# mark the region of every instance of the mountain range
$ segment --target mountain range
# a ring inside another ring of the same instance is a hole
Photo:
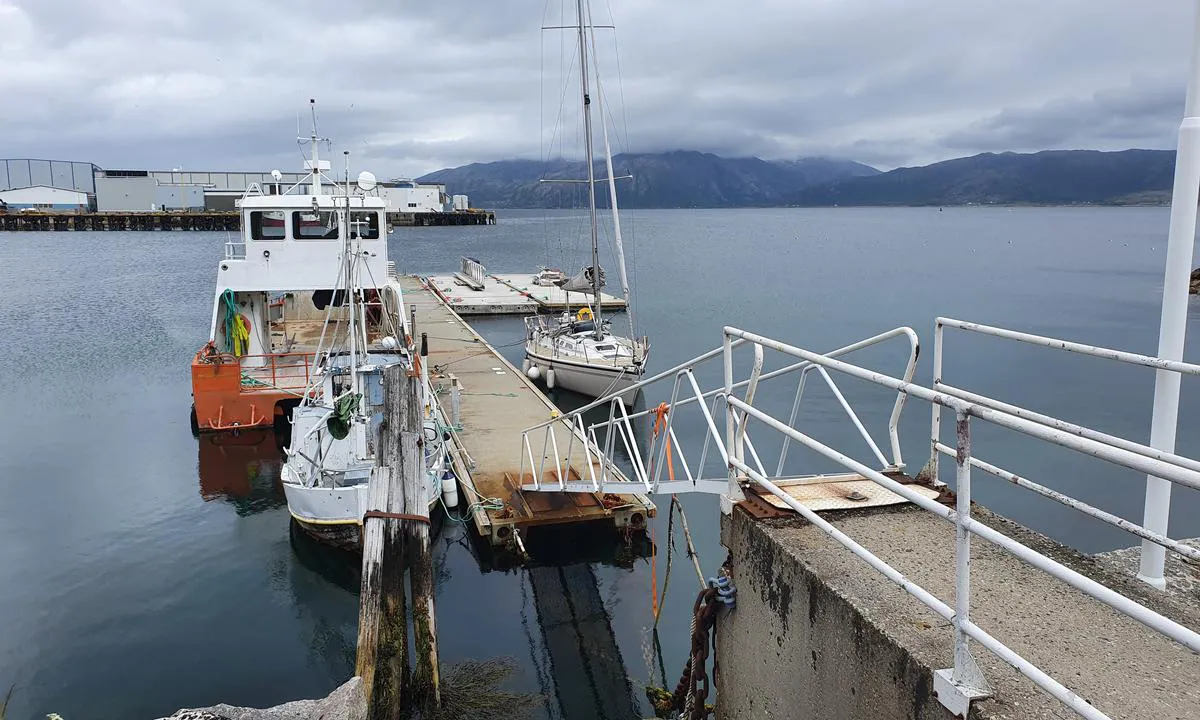
[[[1162,150],[1129,150],[1113,152],[1086,150],[1060,150],[1031,153],[987,153],[916,167],[900,168],[886,172],[849,160],[821,157],[769,161],[756,158],[726,158],[706,153],[680,150],[660,153],[619,154],[613,158],[621,207],[638,208],[794,206],[884,206],[998,204],[1162,204],[1169,200],[1173,177],[1175,152]],[[473,207],[524,208],[585,207],[585,163],[576,161],[508,160],[443,169],[424,176],[417,181],[445,183],[450,193],[469,195]],[[601,206],[607,206],[607,194],[602,185],[597,195]],[[603,163],[596,164],[596,178],[607,177]]]

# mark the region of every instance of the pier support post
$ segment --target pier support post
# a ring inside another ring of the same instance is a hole
[[[415,703],[427,707],[440,703],[436,634],[434,619],[432,557],[430,549],[427,480],[422,459],[422,413],[419,380],[396,365],[387,369],[384,376],[385,414],[380,430],[376,468],[371,480],[368,511],[364,518],[363,567],[356,673],[363,678],[370,718],[396,718]],[[409,672],[404,574],[410,570],[416,667],[411,685],[407,683]]]

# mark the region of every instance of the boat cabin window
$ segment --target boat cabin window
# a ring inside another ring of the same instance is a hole
[[[378,239],[380,235],[379,213],[370,211],[352,211],[350,214],[350,238],[373,239]]]
[[[339,233],[337,213],[331,210],[313,211],[293,211],[292,221],[293,227],[293,238],[300,240],[314,240],[337,239]]]
[[[284,211],[250,211],[250,227],[252,240],[282,240],[285,236],[285,216]]]
[[[610,352],[616,349],[614,345],[597,345],[595,350],[602,352]]]

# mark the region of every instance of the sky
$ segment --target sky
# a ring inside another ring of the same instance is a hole
[[[415,177],[440,168],[505,159],[579,155],[578,93],[565,79],[578,62],[572,33],[541,26],[574,23],[574,3],[557,0],[322,1],[314,0],[0,0],[0,156],[90,161],[108,169],[299,170],[302,160],[295,133],[310,134],[309,98],[316,98],[319,134],[330,138],[336,168],[348,149],[354,166],[384,177]],[[591,0],[596,36],[596,59],[615,151],[650,152],[679,149],[776,159],[821,155],[852,159],[887,170],[984,152],[1071,149],[1173,148],[1182,113],[1197,3],[1175,0]]]

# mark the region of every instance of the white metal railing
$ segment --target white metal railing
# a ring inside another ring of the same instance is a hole
[[[914,332],[904,327],[823,355],[728,326],[724,329],[722,346],[639,383],[634,388],[673,379],[670,402],[632,414],[615,398],[603,398],[570,413],[527,430],[522,437],[522,478],[528,461],[533,478],[524,490],[628,492],[631,484],[649,492],[721,492],[723,510],[728,512],[750,482],[765,489],[953,625],[955,666],[936,672],[934,682],[940,702],[954,713],[965,717],[971,700],[991,693],[970,653],[969,640],[975,640],[1084,718],[1102,719],[1108,716],[970,620],[971,536],[977,536],[1191,650],[1200,653],[1200,634],[1077,572],[971,517],[972,471],[975,467],[1104,520],[1160,545],[1193,557],[1192,549],[973,457],[971,445],[971,422],[982,421],[1184,486],[1200,489],[1200,463],[948,386],[941,382],[940,334],[948,326],[1195,375],[1199,367],[957,321],[939,319],[934,385],[930,388],[912,383],[918,346]],[[956,525],[954,605],[940,600],[781,489],[788,444],[798,444]],[[921,473],[936,484],[937,457],[942,454],[954,455],[956,468],[955,508],[946,507],[883,473],[902,468],[896,431],[900,414],[908,395],[931,403],[934,409],[930,461]],[[871,467],[795,428],[806,376],[815,371],[826,383],[882,468]],[[889,462],[834,382],[832,374],[854,378],[897,393],[888,428],[893,453]],[[901,378],[845,362],[842,355],[901,335],[909,338],[911,350]],[[760,383],[791,373],[799,373],[793,408],[786,423],[755,405]],[[704,439],[698,463],[688,464],[672,422],[675,412],[695,402],[704,420]],[[773,474],[767,472],[751,439],[751,426],[769,429],[783,436],[782,456]],[[719,356],[725,361],[723,387],[702,393],[693,369]],[[643,458],[630,421],[653,413],[657,430]],[[619,438],[633,468],[632,482],[614,482],[612,453]],[[734,349],[747,343],[754,349],[748,379],[734,382]],[[590,474],[586,480],[569,480],[573,443],[580,441]],[[940,440],[940,410],[943,406],[956,412],[956,440],[952,446]],[[774,371],[763,373],[765,349],[798,361]],[[678,457],[685,479],[661,480],[664,459]],[[722,460],[722,480],[704,472],[710,444]],[[608,404],[608,419],[588,425],[583,413]],[[541,463],[535,460],[529,435],[544,432]],[[565,470],[555,429],[569,433]],[[553,452],[552,482],[543,482],[549,451]],[[723,433],[714,420],[723,401],[726,419]],[[603,449],[595,431],[608,430]],[[601,470],[597,476],[591,464],[594,455]]]
[[[1092,441],[1194,471],[1200,471],[1200,462],[1055,418],[943,383],[943,351],[944,329],[948,328],[1140,366],[1187,375],[1200,375],[1200,365],[1181,362],[1010,330],[951,318],[939,317],[935,322],[933,390],[945,392],[961,399]],[[1157,503],[1147,495],[1145,525],[1151,525],[1154,517],[1162,517],[1161,529],[1146,527],[1117,516],[973,457],[972,466],[1143,538],[1143,557],[1150,551],[1154,553],[1149,572],[1144,561],[1139,578],[1162,587],[1165,556],[1163,547],[1200,562],[1200,551],[1166,536],[1166,520],[1169,510],[1169,493]],[[940,442],[941,404],[932,404],[932,450],[928,464],[922,474],[936,480],[940,454],[954,455],[954,449]],[[1158,474],[1148,470],[1152,477]]]
[[[246,246],[245,242],[236,242],[231,240],[226,242],[225,247],[225,260],[238,260],[245,259],[246,255]]]
[[[729,350],[720,347],[633,385],[633,390],[622,392],[622,397],[651,384],[673,380],[669,404],[630,413],[619,397],[601,398],[565,415],[526,429],[522,435],[521,478],[525,477],[526,462],[532,474],[532,490],[628,493],[629,481],[616,473],[613,457],[619,447],[631,460],[633,479],[645,493],[700,491],[722,493],[728,486],[728,457],[713,420],[718,399],[727,391],[721,387],[702,393],[694,372],[697,367],[722,355]],[[814,371],[824,381],[885,472],[904,469],[897,428],[907,396],[897,391],[887,428],[889,460],[827,371],[817,364],[803,360],[766,373],[761,372],[732,386],[734,390],[748,387],[751,397],[756,384],[788,375],[798,376],[789,422],[794,423],[802,403],[808,375]],[[698,460],[691,465],[674,427],[675,409],[697,404],[708,427]],[[911,381],[919,352],[917,334],[909,328],[901,327],[826,353],[821,357],[835,358],[900,337],[907,341],[902,377]],[[661,414],[664,426],[643,457],[633,426],[634,420]],[[576,443],[582,451],[588,479],[573,481],[569,476]],[[717,476],[705,477],[709,448],[714,442],[722,462]],[[608,420],[590,424],[584,423],[584,413],[608,405]],[[662,473],[676,458],[680,461],[685,479],[663,480]],[[777,463],[777,475],[782,472],[788,456],[791,439],[784,438]],[[759,469],[766,472],[751,440],[743,434],[742,439]],[[536,461],[533,450],[540,434],[541,459]],[[560,453],[560,435],[565,435],[567,454]],[[598,440],[598,430],[607,432],[603,446]],[[592,462],[593,455],[601,468],[598,474]],[[554,484],[544,484],[548,471]],[[671,447],[673,460],[668,460],[667,449]],[[743,344],[735,340],[729,349]]]

